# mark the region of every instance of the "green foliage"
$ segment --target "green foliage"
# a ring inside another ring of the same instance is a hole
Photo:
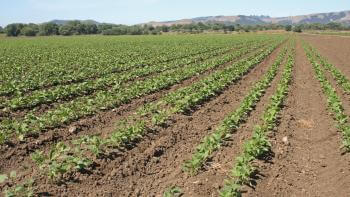
[[[292,25],[286,25],[285,28],[286,31],[292,31]]]
[[[232,132],[236,131],[241,122],[247,119],[249,113],[262,96],[265,91],[269,86],[271,82],[277,74],[278,69],[282,62],[286,53],[286,48],[280,54],[274,63],[269,69],[267,73],[263,78],[263,79],[257,82],[250,91],[248,95],[244,98],[239,107],[224,119],[223,123],[216,129],[214,133],[210,135],[205,137],[202,141],[196,148],[195,152],[192,156],[192,158],[184,163],[183,169],[191,174],[196,174],[204,162],[211,156],[213,152],[219,148],[224,139],[228,137]],[[239,72],[247,72],[243,69]],[[237,76],[241,76],[241,74],[237,73]],[[237,67],[237,71],[240,69]],[[263,55],[261,58],[263,59]]]
[[[252,161],[268,152],[271,146],[266,134],[270,131],[276,126],[278,113],[281,109],[281,105],[287,95],[289,84],[291,80],[292,76],[292,69],[294,65],[294,46],[292,50],[287,59],[286,65],[282,74],[282,76],[277,86],[277,89],[273,96],[270,97],[270,103],[264,111],[262,118],[263,122],[262,126],[258,125],[254,128],[253,135],[251,139],[245,142],[241,155],[236,158],[236,162],[234,166],[231,171],[231,179],[225,181],[225,184],[223,188],[220,192],[220,196],[241,196],[241,190],[242,186],[246,184],[251,185],[251,177],[256,170],[252,163]]]
[[[36,36],[37,31],[36,33],[35,29],[32,28],[27,26],[28,27],[24,27],[21,31],[21,35],[22,34],[26,36]]]
[[[310,62],[311,62],[316,74],[316,76],[320,83],[324,93],[327,97],[328,107],[333,113],[334,118],[338,124],[337,126],[339,130],[343,133],[343,146],[347,152],[350,152],[350,125],[348,121],[348,117],[345,113],[340,97],[337,95],[336,91],[326,77],[324,67],[326,69],[333,74],[332,75],[339,85],[340,84],[347,93],[349,92],[349,80],[335,67],[327,62],[327,61],[308,45],[304,41],[303,43],[304,49]],[[317,62],[320,61],[324,68],[321,65]],[[315,57],[319,59],[317,60],[315,58]]]
[[[178,197],[182,195],[183,194],[181,189],[178,187],[174,186],[170,188],[164,192],[163,197]]]
[[[57,147],[53,147],[50,154],[46,155],[41,152],[34,153],[33,158],[40,167],[51,177],[61,177],[72,170],[75,163],[71,161],[71,157],[87,160],[79,155],[89,155],[90,152],[97,157],[103,154],[107,154],[115,148],[120,148],[134,140],[142,138],[148,130],[148,126],[153,126],[162,124],[172,115],[188,109],[215,94],[237,79],[264,59],[282,40],[278,39],[271,44],[260,50],[256,51],[248,57],[241,60],[225,69],[219,71],[212,74],[206,78],[188,87],[176,91],[167,95],[158,101],[147,105],[139,109],[136,117],[130,117],[130,123],[126,122],[120,125],[106,138],[101,138],[97,136],[84,136],[79,140],[72,142],[73,146],[71,147],[61,144]],[[147,86],[144,85],[137,89],[133,89],[131,85],[126,91],[130,91],[131,95],[141,95],[136,92],[143,91],[153,91],[182,80],[211,68],[221,65],[226,62],[232,61],[232,59],[240,57],[244,54],[259,47],[261,43],[253,47],[244,48],[233,53],[216,58],[204,64],[201,62],[197,66],[187,67],[177,70],[166,72],[164,76],[160,74],[162,80],[158,82],[154,79],[142,82],[139,85],[146,82]],[[84,108],[88,106],[101,108],[102,105],[106,105],[106,98],[111,99],[108,97],[101,97],[95,100],[102,104],[96,104],[92,99],[87,103],[83,105],[78,105],[80,111],[76,110],[71,110],[66,114],[80,113]],[[33,123],[37,120],[44,125],[41,118],[34,118]],[[87,164],[81,168],[89,167]],[[148,118],[149,122],[142,118]],[[118,93],[117,96],[123,96]],[[140,119],[136,118],[140,115]],[[49,155],[57,155],[53,157]]]
[[[293,30],[294,32],[301,33],[302,31],[302,27],[299,25],[295,26],[294,25]]]
[[[3,193],[5,197],[15,197],[17,196],[30,197],[34,196],[33,190],[33,186],[34,182],[33,179],[29,179],[20,184],[14,184],[17,177],[17,175],[16,171],[11,171],[9,175],[3,174],[0,175],[0,184],[3,183],[8,182],[6,183],[11,183],[12,186],[9,188],[5,189]]]
[[[6,26],[5,31],[7,36],[10,36],[15,37],[20,35],[21,31],[21,29],[25,26],[22,24],[10,24]]]
[[[57,24],[51,23],[44,23],[39,25],[39,35],[44,36],[54,35],[58,35],[59,33],[59,26]]]
[[[39,167],[46,174],[47,174],[50,179],[54,179],[61,180],[63,177],[63,175],[73,169],[79,170],[86,169],[92,162],[88,159],[83,157],[80,151],[78,152],[72,152],[70,147],[61,142],[60,142],[53,146],[47,155],[40,151],[37,151],[31,155],[32,159]]]
[[[16,130],[17,137],[22,141],[28,133],[40,132],[46,129],[56,127],[65,123],[69,123],[87,115],[94,114],[101,110],[114,108],[128,102],[132,99],[148,94],[173,85],[190,77],[204,72],[209,69],[212,69],[232,60],[236,59],[246,53],[255,49],[263,44],[258,42],[251,46],[242,48],[234,53],[225,53],[225,51],[230,51],[230,49],[220,50],[216,52],[207,54],[201,54],[193,58],[176,61],[173,64],[165,63],[158,66],[147,67],[143,67],[130,72],[126,72],[116,79],[113,74],[108,78],[104,78],[85,83],[79,84],[57,86],[57,89],[43,90],[34,91],[32,94],[24,96],[20,93],[12,99],[4,102],[3,105],[10,109],[30,108],[43,103],[50,103],[69,96],[76,96],[88,94],[92,91],[97,90],[94,95],[82,97],[69,102],[58,105],[53,109],[39,116],[35,116],[29,113],[21,120],[3,121],[2,127],[7,135]],[[187,109],[206,98],[216,94],[222,87],[241,77],[240,71],[232,66],[229,70],[225,70],[222,80],[216,82],[215,86],[213,87],[207,85],[222,74],[215,74],[212,78],[199,83],[203,86],[198,94],[187,94],[199,87],[195,86],[181,90],[177,95],[190,95],[183,99],[171,99],[177,102],[172,105],[171,114],[176,111],[180,112]],[[249,70],[250,66],[254,65],[262,59],[268,53],[265,53],[257,57],[251,56],[248,65],[245,65],[245,58],[236,65],[245,66],[243,72]],[[160,72],[159,75],[126,86],[122,84],[133,78],[147,75],[156,72]],[[157,110],[157,114],[152,115],[154,124],[162,124],[167,118],[168,112]],[[16,92],[20,86],[16,86],[16,90],[9,89]],[[29,83],[23,83],[26,87]],[[105,89],[113,85],[109,90]],[[199,100],[199,95],[203,95]],[[197,60],[209,59],[202,61]],[[173,67],[175,69],[167,69]]]
[[[62,25],[64,26],[60,26],[59,29],[59,34],[65,36],[69,36],[74,34],[75,32],[75,30],[73,26],[69,25]]]

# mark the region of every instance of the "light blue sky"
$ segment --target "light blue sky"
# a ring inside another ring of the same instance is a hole
[[[102,22],[106,22],[128,24],[134,24],[152,21],[162,21],[203,16],[222,15],[258,15],[285,16],[325,12],[350,10],[350,4],[349,0],[292,0],[288,1],[280,0],[0,0],[0,25],[3,26],[10,23],[19,22],[29,23],[30,22],[38,23],[48,21],[54,19],[93,19]]]

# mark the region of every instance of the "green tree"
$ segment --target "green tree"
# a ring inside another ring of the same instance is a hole
[[[25,27],[21,30],[21,34],[27,36],[36,36],[37,32],[33,27],[27,26]]]
[[[299,25],[295,26],[294,25],[293,31],[299,33],[303,32],[302,31],[302,27]]]
[[[69,25],[63,25],[61,26],[60,26],[59,30],[59,34],[65,36],[69,36],[74,34],[75,32],[75,30],[73,26]]]
[[[0,26],[0,33],[4,33],[4,30],[2,26]]]
[[[230,31],[231,31],[231,32],[235,30],[235,26],[233,25],[226,25],[224,28],[225,30]]]
[[[164,25],[162,26],[161,27],[161,31],[164,32],[169,32],[169,27]]]
[[[326,28],[333,30],[343,30],[344,29],[342,25],[343,24],[332,22],[330,24],[329,22],[326,26]]]
[[[98,33],[103,33],[103,31],[112,29],[113,27],[113,25],[112,24],[102,23],[103,24],[99,24],[97,27],[98,29]]]
[[[290,25],[286,25],[285,28],[286,31],[292,31],[292,26]]]
[[[98,32],[98,28],[96,24],[86,24],[85,26],[86,34],[97,34]]]
[[[16,23],[18,24],[10,24],[6,26],[6,31],[5,29],[7,36],[11,36],[15,37],[19,35],[20,35],[21,31],[21,29],[25,26],[22,24]]]
[[[39,25],[39,35],[44,36],[54,35],[58,35],[59,33],[59,26],[57,24],[53,23],[46,23]]]

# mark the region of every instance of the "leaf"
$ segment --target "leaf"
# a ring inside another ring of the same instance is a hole
[[[17,174],[16,171],[11,171],[10,174],[10,178],[16,178]]]
[[[4,183],[8,178],[8,176],[4,174],[1,174],[0,177],[0,183]]]

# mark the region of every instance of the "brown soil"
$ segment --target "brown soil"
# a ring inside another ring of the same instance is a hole
[[[212,69],[209,69],[200,75],[196,75],[170,87],[151,94],[138,99],[132,100],[130,104],[125,104],[112,110],[102,111],[92,116],[83,118],[68,125],[62,125],[62,127],[53,129],[40,133],[38,137],[34,136],[26,139],[26,143],[22,143],[16,140],[13,140],[11,146],[5,146],[1,147],[0,152],[1,153],[0,159],[5,159],[6,162],[0,163],[0,169],[4,169],[4,166],[12,166],[19,159],[11,157],[16,156],[24,157],[36,150],[44,150],[51,145],[60,141],[66,141],[76,139],[81,135],[92,134],[98,135],[101,134],[106,135],[111,132],[112,132],[115,127],[115,123],[133,114],[140,106],[158,99],[168,93],[196,82],[204,78],[216,70],[220,70],[237,61],[238,59],[231,61]],[[73,127],[76,127],[76,132],[70,134],[69,129]],[[248,56],[252,53],[249,53],[243,56]]]
[[[237,60],[223,64],[214,69],[210,69],[204,72],[203,74],[194,76],[168,88],[149,95],[147,95],[139,99],[132,100],[130,104],[125,104],[112,110],[102,111],[93,116],[83,118],[68,125],[62,125],[62,127],[53,129],[40,133],[38,137],[33,137],[27,138],[25,143],[22,143],[16,140],[13,140],[11,145],[1,147],[0,152],[0,159],[5,161],[0,163],[0,170],[6,169],[10,166],[14,167],[18,165],[18,160],[22,160],[36,150],[46,150],[54,144],[60,141],[67,141],[78,138],[80,136],[88,134],[93,134],[97,135],[101,134],[105,135],[113,131],[115,127],[115,123],[131,115],[142,105],[156,100],[170,92],[172,92],[180,88],[185,87],[204,78],[216,70],[222,69]],[[69,129],[73,127],[76,127],[76,132],[70,134]]]
[[[218,196],[218,191],[227,177],[236,157],[241,152],[244,141],[250,138],[254,125],[260,123],[261,114],[267,105],[270,97],[275,91],[277,82],[280,78],[280,72],[250,115],[248,120],[238,130],[213,156],[205,165],[196,176],[191,177],[182,171],[181,167],[184,161],[190,158],[195,148],[204,137],[214,131],[224,118],[237,107],[254,83],[261,78],[276,57],[281,48],[279,48],[262,63],[253,69],[240,80],[230,86],[219,95],[208,100],[194,109],[192,113],[175,115],[170,121],[168,127],[157,127],[140,141],[108,158],[97,160],[96,168],[84,173],[76,173],[63,185],[52,184],[41,176],[36,181],[37,191],[43,196],[51,195],[56,196],[161,196],[165,190],[172,186],[179,186],[186,196]],[[269,136],[272,143],[272,150],[269,160],[255,162],[259,172],[255,179],[255,183],[253,187],[244,186],[243,196],[332,196],[348,197],[350,193],[350,156],[341,150],[342,136],[337,130],[334,121],[327,107],[327,101],[299,40],[297,44],[296,63],[293,73],[293,79],[285,105],[280,117],[280,124]],[[53,143],[74,139],[85,134],[110,133],[114,127],[114,123],[123,118],[132,114],[141,105],[155,100],[167,93],[188,85],[206,76],[213,71],[209,71],[204,74],[187,80],[168,89],[133,101],[128,104],[113,110],[102,112],[92,117],[85,118],[66,127],[52,130],[41,134],[37,139],[31,138],[28,143],[16,143],[14,147],[0,148],[0,170],[7,171],[14,169],[25,173],[24,178],[39,174],[37,168],[33,168],[29,155],[34,149],[47,150]],[[346,56],[350,50],[350,39],[333,36],[321,36],[301,35],[300,37],[309,42],[314,46],[346,75],[350,76],[350,68],[346,65],[350,58]],[[349,95],[344,94],[340,87],[336,87],[337,92],[343,101],[346,113],[350,116],[350,106]],[[69,126],[76,126],[79,132],[72,134],[68,132]],[[332,85],[337,86],[331,76],[327,73]],[[282,141],[286,136],[287,142]]]
[[[69,188],[57,187],[47,188],[47,184],[42,186],[43,190],[52,193],[65,191],[75,195],[86,195],[95,196],[100,194],[104,196],[108,196],[114,194],[121,196],[145,196],[161,196],[164,190],[173,183],[184,185],[188,183],[185,175],[181,170],[181,166],[184,160],[189,158],[195,147],[203,137],[212,131],[229,112],[237,106],[254,82],[258,80],[266,71],[271,63],[275,58],[279,49],[242,79],[238,83],[231,86],[219,96],[204,104],[198,107],[194,113],[185,115],[177,115],[170,121],[174,123],[167,128],[157,128],[156,132],[147,136],[134,148],[125,152],[120,152],[116,158],[111,160],[101,161],[100,166],[90,175],[81,175],[77,178],[82,182],[68,185]]]
[[[173,86],[168,89],[160,91],[154,94],[146,96],[140,99],[136,99],[131,103],[116,109],[102,112],[92,117],[88,117],[72,124],[68,127],[55,129],[41,134],[38,139],[31,138],[25,143],[17,143],[7,147],[2,147],[1,151],[2,153],[0,157],[3,162],[0,163],[0,171],[9,171],[14,169],[24,171],[21,166],[25,166],[27,169],[31,168],[32,162],[29,155],[36,150],[44,151],[49,149],[51,145],[61,141],[67,141],[78,138],[80,136],[86,134],[106,134],[112,132],[115,127],[115,123],[127,116],[132,115],[139,106],[156,100],[167,93],[189,85],[207,76],[215,70],[222,69],[235,61],[221,65],[216,69],[209,70],[201,75],[198,75]],[[73,126],[77,128],[77,133],[69,133],[68,129]]]
[[[112,90],[112,86],[108,86],[103,89],[99,89],[85,92],[84,94],[77,96],[72,95],[58,101],[48,102],[44,104],[39,104],[35,106],[27,108],[14,110],[9,110],[6,114],[6,118],[10,117],[14,119],[18,119],[22,118],[31,111],[35,115],[39,115],[45,113],[50,110],[52,110],[64,103],[67,103],[87,95],[92,96],[96,95],[97,92],[104,91]],[[189,64],[185,64],[181,66],[175,66],[163,71],[159,72],[155,72],[145,75],[141,77],[135,77],[122,83],[121,85],[126,88],[132,84],[136,81],[141,81],[150,78],[155,77],[169,70],[176,70],[181,69],[185,66],[191,67],[194,63]],[[128,70],[124,71],[115,73],[111,73],[116,79],[120,75],[128,72]],[[231,53],[237,48],[233,48],[229,50],[226,50],[218,55],[219,56],[229,53]],[[203,61],[207,61],[215,57],[203,58],[205,59],[196,60],[196,64]],[[67,86],[84,82],[86,81],[78,81],[80,82],[66,84]],[[46,90],[55,89],[57,86],[53,86],[49,88],[43,88]],[[25,96],[30,96],[32,93],[32,91],[25,93]],[[205,53],[211,54],[220,49],[208,52]],[[94,78],[92,79],[88,79],[88,81],[93,80],[98,78]],[[0,113],[0,121],[1,119],[1,111]],[[39,89],[40,91],[44,89]],[[97,77],[99,78],[103,76]],[[177,58],[175,59],[181,59]],[[170,62],[172,61],[167,61]]]
[[[305,35],[300,37],[309,43],[317,49],[321,55],[327,58],[330,62],[336,66],[346,75],[350,77],[350,66],[349,62],[350,58],[349,53],[350,55],[350,37],[331,36],[321,35],[316,35],[312,36],[308,35]]]
[[[342,139],[327,108],[327,102],[320,85],[315,76],[312,68],[299,42],[297,46],[296,62],[293,82],[290,89],[289,96],[285,104],[285,109],[282,113],[281,118],[281,123],[277,130],[272,137],[274,158],[268,163],[259,162],[259,167],[261,176],[257,183],[255,190],[247,187],[247,193],[243,196],[344,196],[348,196],[350,192],[350,160],[349,155],[342,155],[343,151],[340,148]],[[282,142],[283,137],[287,137],[288,142]]]

